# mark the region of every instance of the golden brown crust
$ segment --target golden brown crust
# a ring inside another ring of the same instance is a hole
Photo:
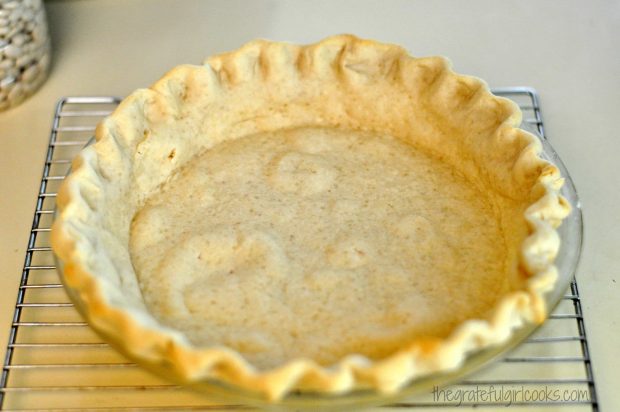
[[[279,399],[295,387],[334,394],[364,387],[392,393],[414,378],[459,367],[468,352],[506,341],[514,329],[528,321],[541,322],[545,315],[543,294],[554,285],[557,274],[553,262],[560,246],[556,228],[569,212],[569,207],[559,194],[562,181],[558,169],[538,156],[542,148],[535,137],[517,128],[522,116],[515,103],[491,95],[482,80],[452,73],[446,60],[440,57],[412,58],[400,47],[347,36],[333,36],[309,47],[255,40],[237,51],[210,58],[204,66],[182,66],[175,68],[150,88],[136,91],[122,102],[114,113],[97,127],[95,144],[88,147],[74,160],[72,173],[66,178],[58,195],[58,216],[52,231],[52,247],[64,266],[63,281],[90,324],[140,363],[161,365],[178,380],[192,382],[214,378]],[[130,223],[137,207],[179,167],[199,152],[227,139],[299,125],[331,126],[388,133],[432,153],[451,164],[458,163],[463,173],[493,187],[496,192],[523,205],[530,232],[521,247],[519,264],[527,278],[524,288],[507,294],[487,320],[466,320],[446,340],[417,340],[391,356],[374,362],[354,354],[328,368],[306,359],[295,360],[272,370],[258,371],[237,353],[224,347],[196,348],[179,332],[158,323],[145,308],[127,250]]]

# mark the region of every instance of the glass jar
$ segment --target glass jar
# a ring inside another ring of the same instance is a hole
[[[50,64],[50,44],[45,11],[42,0],[0,0],[0,111],[6,110],[17,105],[37,90],[47,77]]]

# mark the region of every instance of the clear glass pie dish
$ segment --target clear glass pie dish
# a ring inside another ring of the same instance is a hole
[[[178,65],[149,88],[136,90],[95,128],[96,143],[83,149],[56,193],[57,211],[51,232],[51,248],[63,263],[61,280],[89,325],[129,359],[175,382],[239,403],[286,409],[342,408],[384,403],[458,378],[515,345],[545,320],[569,282],[559,275],[556,262],[562,241],[575,236],[556,230],[578,205],[574,195],[562,196],[564,178],[552,149],[519,127],[523,115],[515,103],[493,95],[483,80],[455,73],[444,56],[414,57],[401,47],[341,34],[310,45],[255,40],[232,52],[209,57],[204,65]],[[566,276],[565,260],[576,256],[569,245],[560,255],[560,271]]]
[[[393,395],[382,395],[372,391],[356,391],[341,395],[329,395],[307,392],[293,392],[276,403],[270,402],[259,395],[217,382],[208,380],[195,383],[189,386],[207,396],[235,403],[256,406],[271,410],[337,410],[356,409],[389,403],[420,393],[428,392],[434,387],[457,382],[464,377],[504,357],[537,329],[540,325],[528,324],[514,332],[509,341],[503,344],[469,354],[460,368],[446,373],[436,374],[415,380]],[[549,314],[562,299],[575,273],[580,256],[582,240],[582,217],[578,195],[566,168],[552,146],[525,122],[521,127],[538,136],[543,146],[541,156],[555,164],[560,170],[565,180],[561,193],[573,208],[570,216],[564,220],[558,230],[561,240],[561,247],[555,262],[559,276],[552,291],[545,295],[547,311]],[[161,376],[169,379],[165,368],[160,369],[152,364],[143,364],[144,367]],[[72,300],[76,303],[76,307],[81,313],[80,299],[72,295]],[[62,263],[57,260],[57,267],[63,272]],[[132,359],[131,354],[124,353],[132,360],[141,363],[138,359]],[[114,346],[114,339],[106,339]],[[72,294],[72,288],[67,288],[68,293]],[[122,352],[122,348],[116,347]]]

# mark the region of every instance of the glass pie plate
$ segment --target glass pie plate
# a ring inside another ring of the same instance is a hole
[[[511,338],[503,344],[470,353],[458,369],[415,379],[396,393],[388,395],[369,390],[354,391],[339,395],[332,395],[310,392],[295,391],[277,402],[271,402],[260,395],[215,381],[207,380],[194,383],[176,382],[214,399],[237,405],[241,404],[276,411],[305,410],[334,410],[338,411],[383,405],[395,402],[416,394],[428,393],[435,387],[441,387],[453,383],[457,383],[465,377],[506,356],[509,352],[520,344],[542,325],[527,324],[513,332]],[[581,208],[576,188],[564,164],[549,142],[544,138],[530,125],[523,121],[521,128],[537,136],[541,142],[543,149],[541,157],[555,164],[560,170],[565,182],[560,192],[570,204],[572,208],[571,214],[566,218],[558,229],[561,241],[560,249],[555,262],[558,269],[558,278],[553,290],[545,294],[547,315],[551,313],[562,299],[574,276],[580,258],[583,233]],[[171,380],[164,370],[152,365],[140,365],[167,380]],[[65,288],[79,313],[83,313],[83,309],[80,305],[80,300],[74,297],[70,288]],[[120,348],[114,345],[114,341],[103,336],[116,349],[132,360],[140,364],[137,359],[133,359]],[[56,258],[57,269],[62,273],[63,264]],[[95,141],[93,137],[87,145]]]

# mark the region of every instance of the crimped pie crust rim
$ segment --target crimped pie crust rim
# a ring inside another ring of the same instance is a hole
[[[64,266],[63,280],[77,299],[89,323],[98,331],[113,340],[131,357],[144,363],[166,364],[180,381],[193,382],[214,378],[253,391],[258,391],[273,400],[281,398],[294,389],[307,389],[320,392],[341,393],[360,388],[371,388],[386,393],[393,393],[414,378],[458,368],[468,352],[505,341],[510,337],[512,330],[527,321],[541,322],[546,315],[543,294],[552,288],[557,276],[553,261],[559,248],[559,238],[555,229],[568,214],[570,208],[558,193],[563,181],[557,168],[538,157],[542,147],[535,137],[523,132],[531,140],[519,156],[524,167],[541,171],[532,190],[536,190],[542,194],[526,211],[525,217],[533,231],[522,246],[521,263],[530,276],[525,290],[510,293],[502,299],[489,322],[478,320],[469,320],[460,325],[448,339],[419,339],[387,358],[373,362],[362,356],[350,355],[331,367],[324,367],[308,359],[296,359],[272,370],[258,371],[235,351],[224,347],[195,348],[179,333],[159,325],[139,311],[123,307],[123,303],[113,298],[108,286],[98,280],[86,258],[89,252],[83,242],[93,242],[80,232],[81,213],[93,211],[85,187],[93,184],[98,173],[96,149],[94,145],[88,147],[74,160],[72,172],[63,183],[58,196],[58,214],[52,230],[52,247]],[[217,87],[235,87],[235,71],[240,60],[254,58],[263,71],[270,64],[263,50],[275,43],[255,41],[234,52],[210,58],[203,67],[185,66],[172,71],[150,89],[137,91],[122,102],[111,117],[120,118],[137,107],[143,108],[147,101],[168,98],[157,91],[157,85],[176,77],[183,84],[185,71],[206,70]],[[299,56],[305,56],[304,51],[312,48],[315,54],[328,47],[339,47],[344,55],[350,47],[380,49],[386,56],[413,59],[400,48],[350,36],[334,36],[313,45],[299,48]],[[521,115],[517,105],[505,99],[493,97],[504,109],[498,129],[515,129],[520,123]],[[447,66],[441,73],[443,83],[449,78],[478,83],[476,94],[491,95],[483,81],[455,74]],[[98,127],[97,140],[116,138],[106,127]],[[338,59],[332,64],[333,70],[347,70]],[[297,70],[308,70],[308,62],[298,66]],[[438,57],[426,59],[444,60]]]

